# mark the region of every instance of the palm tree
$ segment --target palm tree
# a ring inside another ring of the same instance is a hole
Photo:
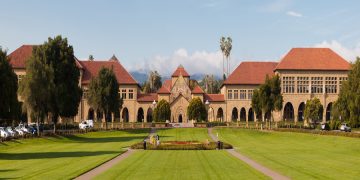
[[[225,37],[221,37],[220,42],[220,48],[222,52],[223,56],[223,76],[225,74],[225,70],[224,63],[225,59],[224,61],[225,56],[226,46],[226,38]]]

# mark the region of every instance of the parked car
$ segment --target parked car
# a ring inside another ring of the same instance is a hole
[[[328,123],[321,123],[321,130],[325,130],[328,131],[330,130],[330,127]]]
[[[84,129],[93,128],[93,120],[85,120],[79,123],[79,127],[80,129]]]
[[[8,138],[10,135],[9,136],[8,132],[5,132],[7,131],[3,128],[5,127],[0,127],[0,136],[3,138]]]
[[[8,127],[4,130],[9,133],[8,134],[12,137],[14,137],[18,134],[12,129],[13,128],[9,126],[10,127]]]
[[[15,127],[14,130],[19,134],[17,135],[23,136],[24,135],[24,131],[21,131],[23,130],[19,127]]]
[[[30,125],[27,127],[30,133],[34,135],[35,134],[37,134],[37,127]]]
[[[17,128],[21,130],[24,134],[26,133],[30,133],[30,131],[27,127],[27,126],[23,124],[19,124]]]
[[[347,123],[342,123],[340,127],[340,130],[343,131],[347,132],[351,132],[351,127],[348,126]]]

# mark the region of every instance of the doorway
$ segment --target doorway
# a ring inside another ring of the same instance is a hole
[[[181,123],[183,122],[181,113],[178,118],[178,122]]]

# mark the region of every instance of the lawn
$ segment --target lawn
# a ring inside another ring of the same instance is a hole
[[[360,139],[356,138],[317,135],[311,134],[283,132],[262,132],[254,130],[223,128],[215,129],[214,133],[218,132],[220,139],[233,145],[236,150],[250,157],[260,163],[268,167],[294,179],[358,179],[360,176],[359,163],[360,165]]]
[[[149,133],[149,129],[145,129],[143,130],[111,131],[105,132],[95,132],[67,137],[58,137],[38,138],[13,141],[12,142],[0,143],[0,178],[9,179],[15,178],[28,179],[70,179],[75,177],[118,155],[124,151],[124,148],[136,142],[142,141]]]
[[[154,179],[219,179],[270,179],[241,161],[232,156],[225,151],[208,150],[190,151],[154,151],[146,151],[140,150],[104,173],[99,175],[94,179],[145,179],[149,180]]]
[[[207,129],[205,128],[171,128],[166,129],[159,129],[155,132],[160,136],[160,140],[163,141],[199,141],[204,142],[207,138],[210,142],[211,138],[208,136]]]

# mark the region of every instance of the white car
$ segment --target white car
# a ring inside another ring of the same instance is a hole
[[[19,124],[17,128],[21,130],[24,134],[26,133],[30,133],[30,130],[23,124]]]
[[[8,127],[4,130],[6,130],[7,133],[8,131],[8,133],[11,137],[15,137],[16,136],[16,132],[11,128],[13,127]]]
[[[340,130],[343,131],[347,132],[351,132],[351,127],[349,127],[346,123],[342,123],[340,127]]]
[[[79,128],[82,129],[93,128],[93,120],[85,120],[80,123],[79,124]]]
[[[23,136],[24,134],[24,133],[21,129],[20,127],[16,127],[14,130],[19,134],[17,135]]]
[[[5,132],[7,131],[3,128],[5,127],[0,127],[0,135],[2,138],[6,138],[10,136],[8,133],[9,132]]]

